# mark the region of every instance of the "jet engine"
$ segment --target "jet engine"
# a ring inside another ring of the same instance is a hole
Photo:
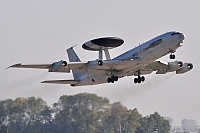
[[[182,67],[183,67],[183,62],[179,61],[175,61],[173,62],[168,62],[169,68],[168,67],[167,72],[172,72],[178,70]]]
[[[99,59],[93,61],[89,61],[88,63],[87,70],[91,70],[98,66],[101,66],[102,65],[101,62],[98,62],[103,60],[97,60]]]
[[[193,65],[190,63],[184,63],[183,67],[179,68],[181,69],[176,70],[176,74],[182,74],[187,72],[191,70],[192,68],[193,70]]]
[[[60,69],[65,68],[68,66],[67,62],[62,60],[61,61],[55,62],[49,67],[49,72],[59,72]]]
[[[62,66],[66,68],[68,65],[66,61],[62,61]]]

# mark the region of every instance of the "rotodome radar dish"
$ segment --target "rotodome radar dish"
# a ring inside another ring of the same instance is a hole
[[[103,37],[105,38],[100,38],[91,40],[83,44],[82,47],[84,49],[92,51],[100,51],[98,50],[106,48],[110,49],[115,48],[123,44],[124,42],[125,41],[120,38],[114,37]]]

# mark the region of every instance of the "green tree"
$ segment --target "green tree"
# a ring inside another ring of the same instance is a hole
[[[107,129],[108,132],[121,133],[131,133],[135,132],[138,127],[140,126],[140,122],[138,121],[142,118],[141,114],[138,113],[137,109],[131,110],[131,109],[129,110],[123,105],[119,102],[118,102],[111,104],[111,108],[110,115],[107,115],[106,124],[109,126],[106,126],[105,130]],[[108,130],[109,129],[111,130]]]
[[[165,120],[163,116],[162,118],[156,111],[154,114],[152,114],[149,116],[142,118],[140,122],[141,122],[141,126],[137,129],[137,133],[150,133],[154,132],[163,133],[169,133],[170,129],[170,126],[169,121]]]
[[[17,98],[14,100],[9,100],[1,101],[0,103],[0,107],[1,109],[0,114],[1,122],[8,128],[9,132],[21,133],[22,132],[28,132],[41,131],[43,123],[44,123],[43,118],[41,115],[41,113],[47,106],[46,102],[44,101],[40,98],[31,97],[29,98]]]
[[[75,95],[67,96],[68,95],[61,96],[58,102],[54,104],[52,108],[48,106],[44,100],[40,98],[31,97],[29,98],[16,98],[15,100],[7,99],[9,100],[0,101],[0,132],[4,132],[27,133],[64,133],[136,133],[150,133],[154,132],[167,133],[169,132],[170,128],[169,122],[162,117],[156,112],[148,116],[144,117],[135,109],[127,109],[127,107],[118,102],[110,104],[108,99],[100,97],[94,94],[83,93]]]
[[[98,127],[104,125],[101,123],[102,119],[103,113],[109,106],[109,100],[106,98],[98,97],[98,96],[94,94],[82,93],[83,94],[79,94],[72,96],[61,96],[59,102],[55,104],[54,109],[56,113],[57,111],[55,118],[55,122],[57,127],[62,127],[64,133],[65,132],[75,132],[79,133],[84,132],[92,133],[94,132],[98,132],[98,130],[102,128]]]

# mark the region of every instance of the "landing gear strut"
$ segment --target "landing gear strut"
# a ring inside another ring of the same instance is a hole
[[[137,83],[141,84],[140,83],[145,81],[145,77],[144,76],[140,76],[141,73],[139,69],[137,72],[138,77],[136,78],[134,78],[134,82],[135,84]]]
[[[118,76],[112,76],[108,78],[107,81],[109,83],[115,83],[113,82],[118,81]]]
[[[170,56],[168,57],[171,59],[175,59],[175,54],[172,53],[176,52],[174,50],[170,50],[171,52]]]
[[[135,84],[137,83],[141,84],[140,83],[145,81],[145,77],[144,76],[140,76],[139,74],[138,78],[134,78],[134,82]]]

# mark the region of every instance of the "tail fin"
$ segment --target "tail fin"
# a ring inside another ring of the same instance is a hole
[[[68,57],[70,62],[81,62],[80,58],[78,56],[73,49],[73,47],[72,47],[68,49],[67,50]],[[79,71],[81,70],[72,70],[73,76],[75,80],[78,80],[83,74]]]

